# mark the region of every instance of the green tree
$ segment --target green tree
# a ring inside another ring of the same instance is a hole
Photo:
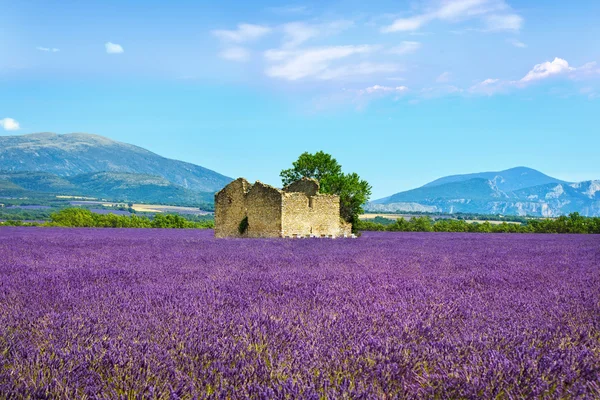
[[[50,216],[52,223],[59,226],[72,227],[91,227],[95,226],[94,217],[93,213],[89,210],[80,208],[68,208],[52,214]]]
[[[282,170],[280,174],[284,187],[304,177],[317,179],[320,184],[320,193],[335,194],[340,196],[340,213],[342,218],[346,221],[352,224],[353,233],[357,231],[358,222],[358,216],[364,212],[362,205],[369,201],[371,193],[371,187],[367,181],[360,179],[359,175],[355,173],[343,174],[341,165],[329,154],[319,151],[314,154],[306,152],[300,155],[297,161],[293,162],[293,168]]]
[[[415,232],[428,232],[432,230],[432,223],[431,219],[427,216],[423,216],[419,217],[414,217],[409,220],[408,224],[410,228],[409,230]]]
[[[292,168],[281,171],[280,175],[282,179],[283,186],[286,186],[304,177],[309,178],[314,178],[320,182],[326,177],[342,175],[342,169],[340,164],[329,154],[322,151],[318,151],[314,155],[307,152],[302,153],[299,157],[298,160],[292,163],[293,167]]]

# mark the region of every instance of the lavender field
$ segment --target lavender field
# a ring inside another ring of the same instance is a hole
[[[0,398],[22,397],[51,398],[277,398],[337,399],[342,398],[576,398],[600,398],[600,237],[593,235],[554,235],[418,233],[366,233],[360,239],[215,240],[210,230],[11,228],[0,228]]]

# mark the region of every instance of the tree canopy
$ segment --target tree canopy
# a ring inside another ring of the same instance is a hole
[[[343,174],[341,165],[329,154],[322,151],[319,151],[313,154],[306,152],[302,153],[296,161],[292,163],[292,168],[282,170],[280,174],[284,187],[304,177],[317,179],[320,184],[320,193],[335,194],[340,196],[340,214],[345,221],[352,223],[353,231],[356,231],[358,216],[364,212],[361,206],[368,201],[371,194],[371,187],[366,180],[362,180],[357,173],[353,173]]]

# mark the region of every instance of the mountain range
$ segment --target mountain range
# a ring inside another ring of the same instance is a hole
[[[0,136],[0,196],[32,197],[47,194],[77,195],[109,199],[187,205],[200,205],[213,202],[213,194],[229,183],[232,179],[209,169],[189,163],[165,158],[140,147],[111,140],[102,136],[79,133],[59,135],[51,132],[16,136]]]
[[[102,172],[141,174],[161,177],[175,185],[197,192],[211,192],[218,191],[232,179],[209,169],[189,163],[165,158],[140,147],[115,141],[98,135],[76,133],[59,135],[54,133],[39,133],[35,134],[12,136],[0,136],[0,171],[11,172],[44,172],[63,177]]]
[[[600,216],[600,180],[571,183],[548,176],[536,170],[524,167],[516,167],[509,170],[449,176],[435,180],[419,188],[401,192],[385,198],[373,201],[364,208],[369,211],[386,211],[390,212],[407,211],[454,213],[460,212],[467,213],[525,215],[551,217],[577,212],[587,216]]]
[[[115,141],[102,136],[80,133],[64,134],[38,133],[18,136],[0,136],[0,197],[29,197],[55,195],[85,196],[113,200],[182,205],[205,205],[213,202],[213,194],[229,183],[232,179],[209,169],[189,163],[165,158],[140,147]],[[600,180],[573,183],[554,178],[530,168],[519,167],[501,171],[448,176],[433,181],[418,188],[398,193],[366,204],[366,211],[413,211],[451,213],[470,213],[543,216],[550,217],[567,214],[575,211],[587,216],[600,216]]]

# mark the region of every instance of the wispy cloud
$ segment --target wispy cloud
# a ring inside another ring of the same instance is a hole
[[[2,118],[4,119],[0,119],[0,127],[7,131],[15,131],[20,129],[20,125],[19,122],[11,118]]]
[[[233,30],[213,30],[212,34],[218,38],[226,42],[243,43],[256,40],[266,35],[271,32],[271,28],[262,25],[258,25],[242,23],[237,26],[237,29]]]
[[[60,49],[56,48],[38,47],[35,48],[39,51],[46,52],[50,52],[55,53],[60,51]]]
[[[377,50],[379,46],[365,45],[347,45],[345,46],[333,46],[299,50],[287,50],[283,49],[269,50],[265,52],[265,58],[272,65],[267,68],[266,74],[271,77],[284,79],[293,81],[304,78],[333,79],[354,74],[359,74],[372,73],[383,66],[374,64],[361,64],[348,66],[334,67],[331,65],[336,61],[356,55],[367,54]]]
[[[490,96],[495,94],[506,90],[506,83],[502,82],[498,79],[489,78],[470,87],[468,91],[473,94],[482,94]]]
[[[515,47],[520,48],[527,48],[527,45],[524,43],[516,39],[512,39],[508,40],[508,44],[509,43]]]
[[[455,23],[473,19],[477,19],[481,20],[484,26],[484,30],[493,31],[518,31],[521,27],[523,23],[523,18],[511,11],[510,7],[506,4],[504,0],[438,0],[435,6],[425,9],[422,13],[408,17],[394,20],[391,25],[385,26],[380,30],[384,33],[414,31],[418,30],[427,24],[436,21],[441,21],[449,23]]]
[[[394,94],[404,93],[408,91],[408,87],[404,86],[399,86],[393,87],[387,86],[375,85],[358,91],[359,94],[391,94],[396,93]]]
[[[283,29],[284,33],[283,46],[289,48],[298,46],[303,43],[309,40],[318,36],[320,32],[316,27],[300,22],[293,23],[284,24]]]
[[[522,17],[516,14],[505,14],[503,15],[490,15],[485,17],[484,20],[485,26],[487,31],[519,31],[522,26],[524,21]]]
[[[398,46],[392,47],[389,51],[390,54],[403,55],[413,53],[420,49],[423,45],[419,42],[413,41],[404,41]]]
[[[600,76],[600,68],[596,62],[589,62],[576,69],[575,73],[571,75],[571,78],[578,80]]]
[[[335,68],[328,69],[318,76],[319,79],[328,80],[338,79],[355,76],[365,76],[377,74],[389,73],[398,71],[399,67],[394,64],[384,63],[362,62],[363,63],[346,65]]]
[[[250,51],[242,47],[230,47],[232,48],[227,48],[220,52],[219,55],[222,58],[230,61],[243,62],[247,62],[250,58]]]
[[[347,20],[337,20],[319,24],[310,24],[303,22],[295,22],[284,24],[282,28],[284,33],[283,43],[283,47],[288,48],[296,47],[312,39],[334,35],[338,34],[354,25],[353,21]]]
[[[449,82],[451,77],[451,73],[447,71],[445,71],[436,78],[436,82],[440,83],[444,83]]]
[[[267,8],[267,12],[268,11],[279,14],[305,14],[309,13],[309,10],[307,6],[301,5],[289,5],[285,6],[273,7]]]
[[[106,42],[105,45],[106,53],[111,54],[119,54],[124,53],[124,50],[122,46],[118,44],[110,42]]]
[[[441,97],[449,95],[455,95],[463,93],[464,91],[463,89],[457,86],[453,85],[441,85],[439,86],[422,88],[419,94],[421,98],[429,99]]]
[[[580,89],[580,94],[587,96],[589,100],[594,100],[600,98],[600,95],[594,88],[590,87],[585,87]]]

